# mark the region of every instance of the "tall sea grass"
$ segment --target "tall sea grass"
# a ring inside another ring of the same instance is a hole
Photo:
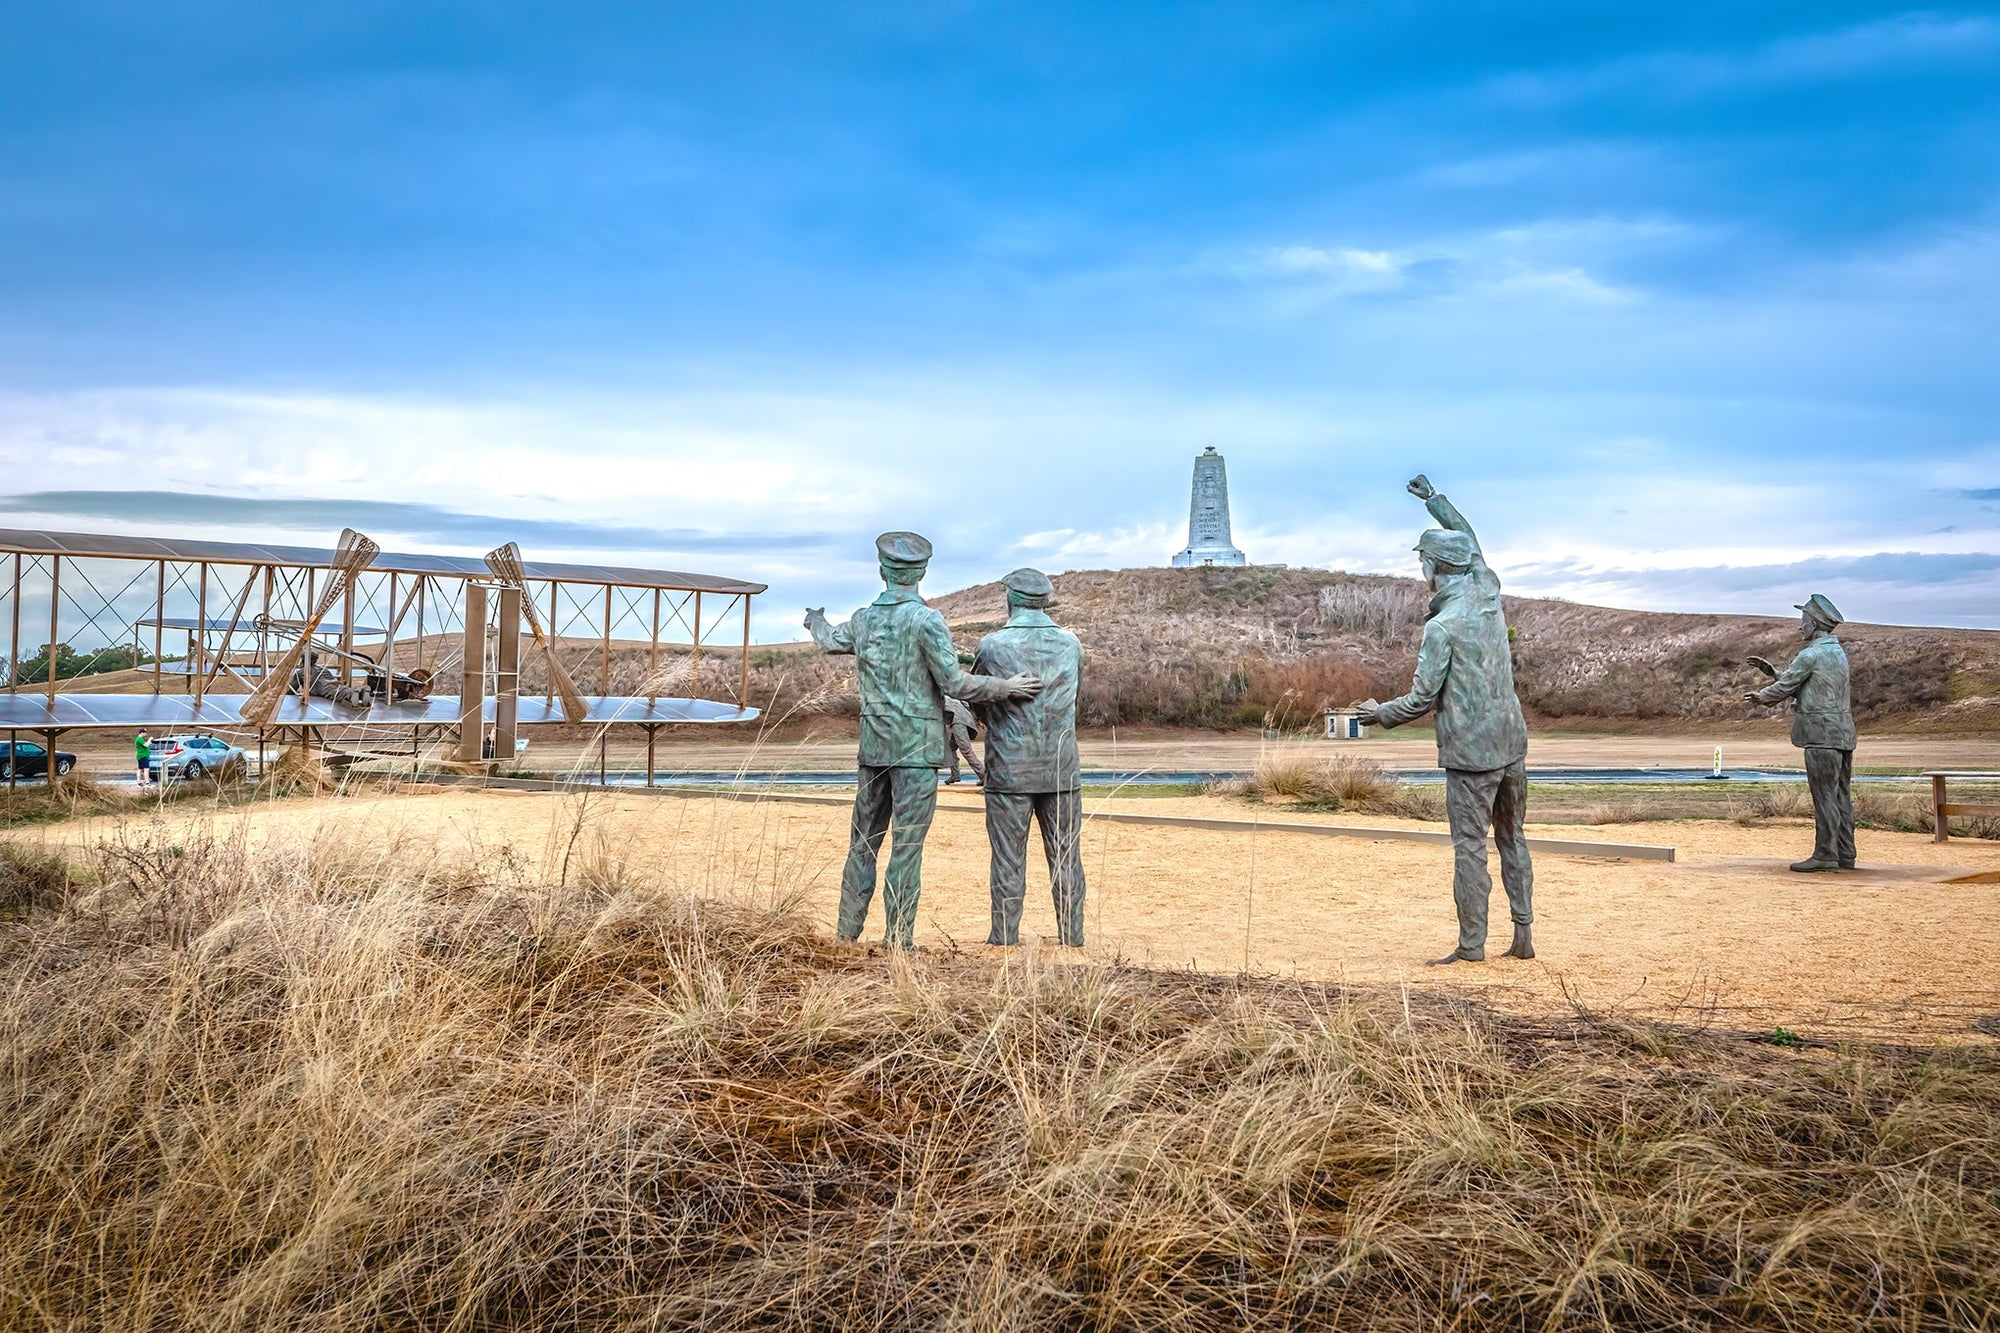
[[[348,1330],[1516,1328],[1990,1329],[2000,1325],[2000,1068],[1991,1051],[1785,1050],[1718,1035],[1597,1020],[1528,1021],[1437,997],[944,953],[890,954],[836,945],[794,910],[784,883],[759,888],[714,861],[699,884],[654,877],[644,856],[585,839],[565,886],[520,855],[453,863],[415,844],[364,848],[334,835],[266,847],[185,827],[112,839],[69,874],[24,861],[33,886],[0,933],[0,1328]]]

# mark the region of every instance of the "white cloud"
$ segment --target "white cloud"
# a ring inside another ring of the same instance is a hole
[[[2000,52],[2000,23],[1986,16],[1947,17],[1917,12],[1843,28],[1777,39],[1743,51],[1717,52],[1660,51],[1622,58],[1583,69],[1516,72],[1488,81],[1487,94],[1502,102],[1545,105],[1610,94],[1678,98],[1699,97],[1792,82],[1846,78],[1883,68],[1985,60]]]
[[[1055,570],[1143,567],[1166,564],[1173,553],[1185,545],[1185,529],[1164,521],[1138,524],[1105,531],[1083,531],[1063,529],[1027,534],[1010,548],[1030,560],[1042,562]]]
[[[1411,299],[1506,302],[1597,304],[1638,300],[1643,293],[1601,277],[1594,269],[1692,242],[1700,230],[1675,220],[1655,217],[1550,218],[1502,228],[1413,239],[1392,248],[1300,242],[1267,246],[1204,267],[1241,279],[1303,292],[1320,299],[1396,294]]]

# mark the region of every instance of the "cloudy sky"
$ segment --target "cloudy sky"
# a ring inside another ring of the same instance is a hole
[[[1400,483],[1423,469],[1474,518],[1511,589],[1650,608],[1781,611],[1818,588],[1858,620],[2000,625],[2000,9],[1839,4],[1364,3],[456,4],[68,3],[20,8],[0,49],[0,526],[318,539],[351,521],[391,547],[471,551],[514,535],[534,559],[594,555],[769,581],[760,638],[794,637],[797,606],[851,607],[871,595],[873,534],[910,526],[937,541],[932,592],[1006,571],[1162,564],[1184,541],[1190,459],[1209,444],[1228,456],[1239,542],[1255,560],[1405,573],[1422,512]]]

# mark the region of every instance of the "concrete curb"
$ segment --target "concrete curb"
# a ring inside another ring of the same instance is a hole
[[[1258,832],[1415,843],[1450,846],[1451,834],[1440,831],[1105,812],[1086,815],[1086,822],[1189,828],[1231,833]],[[854,800],[851,796],[740,790],[726,788],[615,786],[541,779],[491,779],[438,775],[430,780],[503,789],[538,791],[568,790],[690,798],[724,798],[748,802],[774,801],[849,807]],[[1547,838],[1528,838],[1531,853],[1669,862],[1676,861],[1676,849],[1670,846],[1607,843]],[[946,800],[938,802],[938,811],[983,815],[985,807]]]

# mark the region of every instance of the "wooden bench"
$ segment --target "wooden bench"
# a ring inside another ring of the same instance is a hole
[[[1934,841],[1942,843],[1949,840],[1948,820],[1952,816],[1979,816],[2000,817],[2000,804],[1953,804],[1948,802],[1948,783],[1950,779],[2000,781],[2000,772],[1948,771],[1934,771],[1923,774],[1931,780],[1934,811]]]

